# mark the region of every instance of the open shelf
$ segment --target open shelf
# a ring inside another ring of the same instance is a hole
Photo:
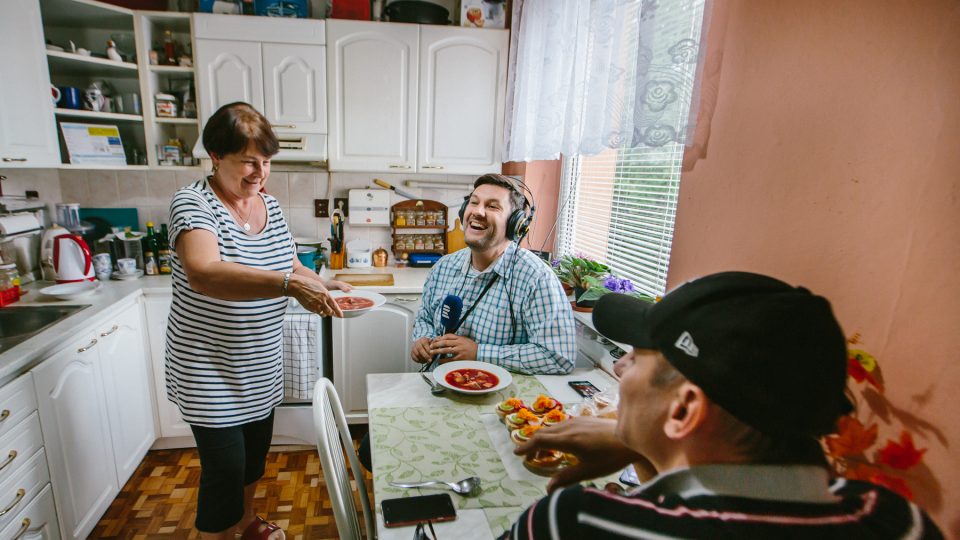
[[[178,66],[166,65],[150,65],[149,68],[150,71],[156,73],[168,73],[187,74],[191,74],[195,71],[193,67]]]
[[[192,125],[197,126],[198,118],[165,117],[156,117],[154,121],[159,124],[171,124]]]
[[[100,120],[109,120],[131,122],[142,122],[144,118],[140,115],[136,115],[120,113],[98,112],[84,110],[56,108],[55,112],[57,116],[80,118]]]
[[[98,77],[122,77],[137,78],[138,64],[117,61],[72,53],[47,50],[46,54],[51,72],[61,75],[76,75]]]
[[[118,30],[129,30],[133,27],[132,19],[134,12],[129,9],[93,0],[41,0],[44,25],[65,27],[94,26],[101,29]]]

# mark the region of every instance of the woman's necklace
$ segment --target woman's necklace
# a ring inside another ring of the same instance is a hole
[[[249,222],[249,219],[256,205],[252,203],[251,207],[247,214],[246,218],[240,218],[240,214],[238,209],[231,203],[227,202],[225,197],[220,197],[221,201],[223,201],[227,207],[233,217],[238,220],[238,224],[242,221],[242,227],[245,231],[249,232],[251,230],[251,226]]]

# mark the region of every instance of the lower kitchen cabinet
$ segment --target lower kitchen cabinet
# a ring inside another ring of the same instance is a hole
[[[74,539],[86,538],[140,462],[155,438],[153,403],[147,359],[144,344],[139,303],[132,303],[119,309],[113,317],[80,333],[81,337],[40,364],[33,372],[42,429],[61,531],[65,538]]]
[[[61,536],[57,523],[57,517],[51,488],[48,484],[34,500],[27,505],[22,511],[16,513],[11,523],[0,531],[0,538],[15,540],[59,540]]]
[[[392,373],[416,371],[420,366],[410,359],[413,326],[420,306],[421,295],[386,294],[387,303],[360,317],[340,319],[332,319],[333,380],[348,420],[352,422],[365,422],[367,417],[366,375],[373,373]]]
[[[165,361],[166,332],[168,324],[168,318],[172,302],[172,295],[168,294],[145,295],[145,309],[152,367],[159,425],[159,437],[168,438],[189,437],[192,442],[192,432],[190,427],[183,419],[178,407],[167,399],[166,388]]]

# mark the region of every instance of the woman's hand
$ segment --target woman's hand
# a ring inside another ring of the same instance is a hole
[[[604,419],[593,417],[576,417],[536,431],[531,439],[516,448],[513,453],[520,455],[529,455],[540,449],[550,449],[559,450],[573,454],[579,459],[579,463],[565,468],[552,477],[547,487],[548,492],[565,486],[611,474],[616,472],[634,461],[645,461],[641,456],[621,443],[615,434],[616,420]]]
[[[288,287],[289,295],[294,297],[305,309],[323,316],[331,316],[342,317],[343,315],[341,308],[330,295],[328,290],[319,279],[306,278],[293,273]]]
[[[346,292],[353,290],[353,286],[345,282],[331,279],[325,283],[325,287],[330,290],[340,290]]]

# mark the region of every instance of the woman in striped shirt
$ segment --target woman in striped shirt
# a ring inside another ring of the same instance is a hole
[[[324,316],[343,316],[327,289],[351,289],[346,283],[323,280],[299,263],[291,235],[276,199],[261,192],[270,174],[270,159],[280,147],[268,121],[250,105],[238,102],[226,105],[209,118],[203,133],[203,144],[213,162],[213,174],[175,193],[170,210],[170,244],[176,247],[173,256],[173,299],[167,334],[166,360],[167,394],[192,428],[201,462],[201,477],[195,526],[203,539],[232,539],[236,528],[244,530],[244,538],[283,539],[283,531],[252,513],[252,503],[256,482],[262,476],[272,435],[274,409],[283,398],[282,353],[282,324],[288,296],[293,296],[307,309]]]

